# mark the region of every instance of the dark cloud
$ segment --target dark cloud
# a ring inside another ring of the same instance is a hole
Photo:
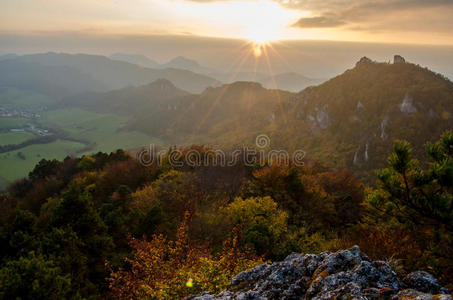
[[[306,17],[302,18],[291,26],[301,28],[324,28],[344,26],[352,30],[363,30],[378,31],[382,30],[439,32],[448,32],[453,26],[453,0],[351,0],[347,1],[341,0],[326,0],[322,1],[306,0],[275,0],[284,6],[293,9],[298,9],[304,11],[308,11],[315,17]]]
[[[323,28],[338,27],[344,25],[345,23],[344,21],[330,17],[320,16],[318,17],[307,17],[299,19],[297,22],[292,25],[292,27],[307,28]]]

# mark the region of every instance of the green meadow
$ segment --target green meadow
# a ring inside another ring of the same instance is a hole
[[[35,135],[29,132],[7,132],[5,133],[0,133],[0,146],[14,144],[19,144],[28,140],[36,137]]]
[[[6,129],[21,128],[25,126],[26,124],[30,122],[30,120],[25,118],[2,118],[4,117],[0,118],[0,129]]]
[[[131,149],[150,144],[161,144],[161,141],[138,131],[127,131],[123,129],[129,119],[118,115],[97,113],[75,108],[48,111],[43,113],[40,119],[33,120],[18,118],[0,118],[0,129],[19,128],[31,122],[39,127],[56,129],[65,131],[68,137],[81,142],[60,140],[47,144],[36,144],[12,151],[0,154],[0,190],[4,190],[7,182],[14,181],[27,175],[41,159],[62,159],[68,155],[76,155],[91,154],[99,151],[110,152],[120,149]],[[28,132],[9,132],[0,133],[0,145],[18,144],[36,136]],[[93,148],[86,151],[87,144]],[[20,151],[25,159],[18,156]]]
[[[16,150],[0,154],[0,177],[8,181],[12,181],[18,179],[27,175],[41,159],[62,159],[67,156],[76,154],[77,150],[81,149],[85,146],[80,143],[59,140],[48,144],[38,144],[32,145]],[[18,153],[22,153],[23,158],[19,157]]]
[[[58,127],[69,133],[69,137],[85,141],[95,144],[94,149],[89,151],[90,153],[99,151],[108,152],[118,149],[129,149],[138,147],[153,143],[154,144],[162,143],[157,139],[143,133],[136,131],[126,131],[121,129],[127,124],[128,118],[112,114],[106,114],[91,112],[76,108],[71,109],[65,109],[50,111],[45,113],[40,121],[42,126],[51,127]]]

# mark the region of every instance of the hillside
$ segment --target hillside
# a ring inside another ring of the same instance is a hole
[[[162,69],[162,70],[146,68],[122,61],[113,60],[103,56],[82,54],[73,54],[56,53],[48,52],[50,53],[24,55],[10,61],[10,63],[34,62],[45,66],[60,67],[64,66],[73,68],[90,76],[106,85],[110,89],[117,89],[132,85],[140,85],[147,84],[161,78],[166,79],[174,83],[178,87],[188,91],[196,93],[201,91],[210,86],[215,86],[220,83],[214,79],[204,75],[197,74],[187,70],[173,69]]]
[[[83,95],[69,101],[76,106],[134,116],[129,124],[130,128],[158,136],[169,144],[175,143],[182,144],[201,143],[216,144],[227,148],[243,143],[251,145],[258,134],[268,134],[272,139],[271,147],[290,150],[301,149],[307,152],[308,156],[339,168],[351,168],[360,174],[385,166],[386,156],[396,139],[405,139],[415,146],[416,155],[423,156],[423,143],[441,134],[444,130],[453,128],[453,84],[443,76],[411,63],[399,63],[393,64],[373,62],[365,59],[346,72],[318,86],[309,87],[298,93],[267,89],[260,84],[251,82],[238,82],[208,89],[197,95],[188,95],[166,82],[168,96],[161,95],[157,84],[140,87],[131,87],[103,94]],[[150,107],[149,103],[157,104]]]
[[[148,84],[136,87],[132,86],[120,89],[102,93],[85,93],[63,99],[60,103],[60,107],[76,107],[99,112],[107,112],[125,115],[136,114],[140,112],[145,112],[151,114],[159,110],[160,105],[171,103],[172,99],[188,97],[191,94],[178,88],[168,80],[164,79],[160,79]]]
[[[241,82],[208,90],[196,97],[188,110],[178,120],[172,130],[177,141],[182,144],[189,142],[204,143],[208,142],[230,145],[242,142],[253,143],[256,135],[264,133],[270,135],[272,142],[271,146],[290,150],[303,149],[311,157],[340,168],[350,168],[360,173],[382,167],[386,162],[386,155],[391,149],[395,139],[404,139],[413,144],[417,155],[422,157],[424,143],[441,134],[444,130],[453,128],[453,83],[441,75],[411,63],[400,63],[392,64],[367,61],[320,85],[308,88],[296,94],[277,90],[268,90],[258,84]]]
[[[173,124],[182,113],[186,111],[195,96],[178,88],[168,80],[160,79],[149,84],[136,87],[127,87],[122,89],[101,93],[86,93],[71,97],[65,98],[59,105],[61,109],[75,107],[89,111],[93,111],[103,113],[112,113],[123,116],[129,119],[124,129],[134,130],[138,130],[148,134],[157,135],[163,135]]]
[[[411,63],[400,63],[392,64],[371,62],[359,63],[353,68],[319,86],[308,88],[298,94],[290,101],[286,103],[286,115],[288,122],[281,122],[280,130],[296,139],[297,147],[302,147],[311,153],[326,161],[336,160],[339,165],[361,170],[377,169],[385,164],[385,154],[391,149],[394,139],[405,139],[412,143],[420,154],[423,150],[422,145],[445,130],[453,128],[453,120],[451,114],[453,110],[453,83],[441,75]]]
[[[66,98],[61,102],[60,107],[75,107],[107,113],[113,113],[130,117],[129,128],[151,134],[155,134],[162,138],[168,143],[176,142],[182,144],[215,142],[226,146],[245,141],[253,133],[259,133],[261,128],[271,124],[275,116],[274,111],[279,104],[293,96],[293,93],[277,90],[269,90],[254,82],[238,82],[215,88],[209,88],[200,94],[190,94],[178,88],[169,81],[164,79],[160,79],[147,85],[135,87],[131,87],[100,93],[86,93]]]
[[[275,90],[270,90],[263,88],[260,84],[252,82],[238,82],[225,85],[221,87],[207,89],[201,94],[194,98],[187,110],[177,119],[171,129],[172,136],[168,136],[168,138],[175,139],[181,143],[217,143],[225,146],[247,142],[248,138],[254,135],[262,133],[263,128],[268,128],[274,121],[276,112],[281,104],[290,99],[292,95],[290,92]]]

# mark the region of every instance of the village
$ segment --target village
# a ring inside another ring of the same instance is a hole
[[[22,110],[15,109],[9,110],[5,108],[0,106],[0,118],[21,118],[30,119],[30,121],[35,120],[41,118],[41,112],[47,109],[46,107],[41,107],[38,111]],[[38,136],[47,136],[54,135],[49,130],[40,128],[30,122],[24,126],[16,128],[8,128],[0,129],[0,131],[8,131],[13,133],[18,132],[29,132],[34,134]]]
[[[30,119],[36,119],[41,117],[41,112],[47,110],[47,109],[48,108],[44,107],[39,108],[37,112],[28,110],[8,109],[1,106],[0,107],[0,117],[5,118],[14,117],[18,117]]]

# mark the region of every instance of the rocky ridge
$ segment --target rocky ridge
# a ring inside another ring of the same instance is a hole
[[[419,271],[411,273],[404,277],[397,274],[385,261],[372,261],[356,247],[332,253],[326,252],[319,254],[291,254],[283,262],[261,265],[247,271],[242,272],[235,276],[226,290],[218,294],[207,292],[194,296],[186,298],[186,300],[221,300],[233,299],[237,300],[254,299],[315,299],[319,300],[338,299],[410,299],[428,300],[433,299],[452,300],[451,296],[446,288],[441,287],[435,278],[427,272]]]

